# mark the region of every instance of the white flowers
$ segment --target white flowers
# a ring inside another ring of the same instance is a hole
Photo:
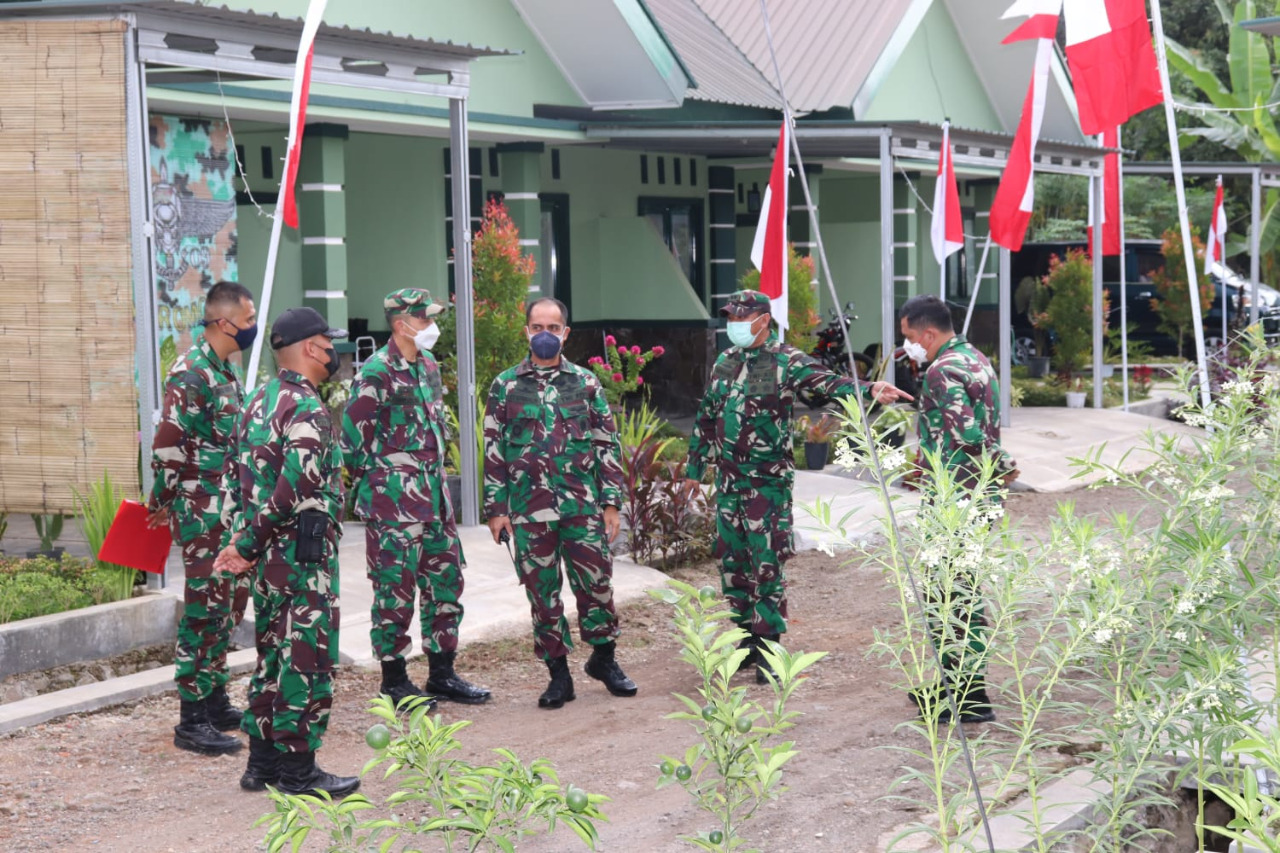
[[[1114,629],[1107,627],[1097,628],[1093,633],[1093,640],[1100,645],[1110,643],[1114,636]]]
[[[1223,501],[1235,495],[1235,490],[1220,484],[1216,484],[1208,488],[1194,490],[1186,497],[1189,504],[1200,504],[1206,508],[1210,508]]]

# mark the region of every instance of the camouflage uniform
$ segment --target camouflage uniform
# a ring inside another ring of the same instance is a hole
[[[409,633],[416,585],[421,594],[420,617],[424,647],[433,652],[452,652],[457,648],[459,623],[462,617],[463,561],[443,466],[446,446],[442,424],[445,415],[439,366],[428,351],[421,352],[413,362],[406,359],[393,340],[366,361],[357,377],[344,418],[343,447],[356,495],[356,514],[367,521],[367,571],[374,590],[371,637],[374,652],[383,662],[404,656],[410,645]]]
[[[918,427],[919,446],[922,453],[936,453],[956,477],[958,484],[971,490],[977,486],[983,455],[995,460],[997,478],[1013,472],[1014,462],[1000,446],[999,384],[989,360],[959,334],[941,346],[924,374],[921,385]],[[967,648],[960,661],[948,654],[944,660],[945,669],[980,676],[985,670],[987,624],[979,591],[975,589],[971,579],[958,578],[950,585],[951,623],[957,634],[956,641]],[[935,603],[943,594],[937,580],[929,584],[929,599]],[[940,642],[941,620],[939,616],[933,628],[935,642]],[[984,500],[999,501],[998,495],[987,495]]]
[[[243,389],[230,364],[219,356],[203,336],[172,368],[166,383],[162,414],[154,439],[152,464],[154,483],[148,506],[153,513],[168,508],[173,535],[181,545],[185,572],[184,605],[178,628],[175,658],[175,679],[181,699],[200,702],[228,681],[226,657],[232,631],[244,616],[249,592],[248,577],[214,571],[213,564],[225,538],[220,505],[222,480],[230,463],[235,422],[243,403]]]
[[[715,464],[717,519],[716,555],[721,561],[722,588],[734,612],[734,622],[754,635],[768,636],[785,633],[787,610],[783,565],[793,554],[792,492],[794,479],[792,423],[796,392],[816,392],[829,397],[844,397],[866,389],[851,378],[832,373],[808,355],[778,339],[772,332],[766,342],[756,348],[729,347],[714,363],[710,385],[700,405],[690,441],[686,477],[701,481],[708,465]],[[767,298],[749,290],[733,295],[732,300],[752,300],[760,295],[765,312],[769,308]]]
[[[225,511],[234,516],[229,525],[237,554],[255,564],[253,589],[258,661],[249,689],[249,702],[241,728],[253,737],[273,742],[279,750],[295,752],[317,751],[327,725],[332,699],[332,675],[337,662],[339,613],[337,548],[343,507],[339,452],[334,440],[331,418],[315,387],[299,373],[285,370],[253,394],[239,423],[235,472],[229,483]],[[322,510],[329,516],[328,539],[319,563],[299,563],[295,558],[298,515],[305,510]]]
[[[536,652],[545,662],[566,656],[572,643],[560,596],[563,580],[559,567],[564,558],[571,588],[576,598],[581,639],[594,647],[613,642],[620,632],[613,600],[611,556],[601,516],[604,508],[621,506],[624,484],[615,424],[602,389],[593,374],[563,359],[554,367],[538,367],[529,359],[497,376],[490,390],[484,423],[484,496],[486,517],[509,516],[513,526],[519,577],[530,601]]]

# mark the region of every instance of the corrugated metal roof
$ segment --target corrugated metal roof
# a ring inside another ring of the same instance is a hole
[[[693,0],[644,0],[647,7],[697,82],[697,87],[688,91],[685,98],[735,105],[781,109],[781,99],[768,81],[735,44]]]
[[[769,5],[770,24],[789,102],[798,111],[807,112],[852,106],[854,98],[907,13],[910,0],[776,0]],[[769,81],[775,76],[758,2],[746,0],[696,0],[697,4],[742,51]]]

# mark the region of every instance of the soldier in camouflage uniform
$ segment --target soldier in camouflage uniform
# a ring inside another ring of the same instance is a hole
[[[175,363],[166,382],[161,419],[154,438],[152,464],[154,483],[148,504],[151,527],[169,526],[182,549],[184,568],[184,604],[177,632],[175,675],[181,706],[179,725],[175,727],[174,744],[180,748],[214,756],[240,750],[241,740],[220,732],[238,730],[242,713],[230,704],[225,687],[228,681],[227,654],[231,633],[244,615],[249,590],[247,577],[213,570],[225,531],[221,517],[221,484],[230,460],[235,422],[243,402],[243,388],[227,357],[248,348],[256,336],[256,312],[250,291],[235,282],[218,282],[207,292],[202,334],[194,346]]]
[[[398,702],[407,697],[429,695],[472,705],[487,702],[491,693],[460,678],[453,670],[462,615],[463,559],[445,477],[444,402],[439,368],[430,350],[440,335],[433,317],[445,310],[425,289],[400,289],[383,299],[392,340],[364,363],[356,379],[344,418],[343,449],[356,492],[356,514],[366,521],[367,567],[374,594],[371,616],[371,641],[382,668],[382,692]],[[414,610],[415,585],[421,597],[420,621],[429,670],[425,694],[408,678],[404,656],[411,644],[408,633]]]
[[[708,465],[715,465],[717,524],[716,555],[720,558],[722,589],[731,606],[736,624],[750,634],[742,646],[752,651],[744,665],[757,665],[757,682],[768,683],[767,664],[758,652],[765,640],[777,642],[786,628],[785,562],[793,555],[792,496],[794,473],[792,426],[794,401],[798,391],[838,398],[860,392],[883,402],[909,397],[883,381],[869,386],[830,371],[800,350],[782,342],[771,327],[769,297],[756,291],[744,290],[732,294],[720,312],[729,318],[728,331],[732,346],[720,355],[713,368],[711,382],[699,408],[690,442],[686,472],[688,490],[698,488]]]
[[[958,484],[970,490],[977,488],[984,457],[994,461],[996,477],[1008,483],[1018,475],[1013,461],[1000,445],[999,385],[989,360],[962,336],[955,334],[949,307],[936,296],[916,296],[902,306],[900,323],[907,353],[918,364],[927,364],[921,385],[918,425],[919,447],[922,454],[937,454],[943,464],[955,474]],[[952,624],[961,653],[942,655],[947,682],[955,687],[961,723],[989,722],[995,718],[985,686],[987,627],[980,594],[970,577],[951,578],[949,583],[935,575],[929,585],[929,599],[936,610],[942,598],[950,598],[950,620],[935,614],[932,627],[935,643],[942,647],[943,621]],[[999,503],[999,494],[974,495],[974,500]],[[940,722],[950,722],[950,709],[941,710]],[[922,706],[921,690],[913,691],[912,699]]]
[[[560,596],[564,579],[559,568],[562,558],[577,605],[580,637],[594,649],[583,670],[617,696],[635,696],[637,688],[615,661],[616,640],[620,632],[613,599],[610,543],[618,533],[623,477],[619,462],[620,445],[603,390],[592,373],[561,358],[561,347],[569,331],[566,307],[556,299],[542,298],[530,303],[525,311],[531,354],[523,363],[500,374],[491,385],[484,422],[484,510],[495,542],[514,537],[518,575],[530,601],[536,653],[545,661],[552,678],[538,705],[553,710],[576,698],[567,659],[572,643]]]
[[[332,679],[338,656],[338,543],[343,505],[340,456],[329,413],[316,387],[336,372],[340,362],[331,340],[347,336],[345,331],[331,328],[315,309],[297,308],[284,312],[273,325],[271,341],[280,373],[252,395],[238,426],[236,467],[224,500],[231,543],[217,558],[218,567],[242,572],[254,567],[255,634],[258,658],[241,727],[250,737],[250,757],[240,785],[247,790],[260,790],[270,783],[287,794],[327,792],[336,799],[358,789],[358,777],[336,777],[318,768],[315,756],[327,725],[332,699]]]

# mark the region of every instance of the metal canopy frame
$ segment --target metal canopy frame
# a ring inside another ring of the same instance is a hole
[[[128,140],[128,176],[130,184],[140,430],[143,448],[148,446],[161,409],[161,378],[155,330],[156,301],[150,168],[149,115],[146,90],[148,65],[292,81],[303,21],[175,0],[121,3],[84,1],[41,4],[20,1],[0,6],[0,19],[77,19],[110,17],[125,21],[125,75]],[[476,441],[475,373],[469,182],[455,177],[470,174],[467,117],[470,60],[507,52],[323,24],[314,43],[312,82],[443,98],[449,100],[454,240],[456,264],[461,451],[462,523],[473,526],[479,523],[478,464]],[[142,464],[144,490],[150,490],[152,476],[149,465]]]
[[[909,164],[912,169],[935,169],[942,143],[942,127],[922,122],[879,123],[823,120],[808,122],[797,121],[794,135],[810,164],[855,159],[877,161],[879,168],[881,312],[881,353],[893,352],[898,333],[893,268],[893,171],[896,165]],[[765,122],[671,123],[663,125],[628,123],[583,123],[585,136],[613,148],[652,150],[727,158],[771,158],[777,140],[778,121]],[[1036,144],[1035,171],[1088,177],[1097,197],[1101,199],[1105,155],[1112,150],[1098,145],[1040,139]],[[953,127],[949,130],[956,166],[1004,171],[1014,137],[1007,134]],[[1012,338],[1010,252],[1001,248],[998,257],[999,353],[1002,426],[1010,425]],[[1094,310],[1094,376],[1102,375],[1102,312]],[[1102,257],[1093,258],[1095,303],[1101,302]],[[1094,407],[1102,407],[1101,383],[1095,382]],[[885,379],[895,381],[893,361],[887,363]]]

